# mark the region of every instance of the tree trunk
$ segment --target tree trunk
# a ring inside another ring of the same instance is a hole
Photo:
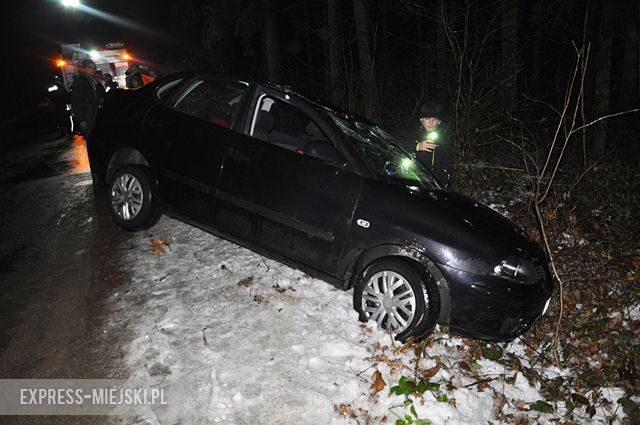
[[[593,115],[594,119],[607,115],[610,111],[611,85],[611,70],[612,20],[615,3],[607,0],[602,0],[601,4],[600,19],[598,27],[597,45],[594,60],[595,77]],[[597,155],[601,155],[605,153],[607,140],[607,129],[606,120],[602,120],[599,124],[595,126],[592,142],[592,152]]]
[[[518,0],[504,0],[500,3],[502,20],[502,56],[503,70],[505,74],[503,89],[503,97],[508,106],[515,100],[518,92],[518,75],[521,69],[518,54]]]
[[[356,29],[359,62],[361,82],[360,86],[361,88],[361,103],[364,115],[368,118],[372,118],[372,115],[376,101],[375,90],[373,82],[373,66],[370,47],[367,11],[365,0],[353,0],[354,14]]]
[[[626,31],[624,39],[624,56],[623,61],[622,74],[619,85],[617,106],[620,111],[628,110],[637,107],[640,100],[638,91],[639,75],[639,39],[638,35],[639,29],[639,23],[640,5],[636,2],[630,2],[636,4],[628,9],[632,12],[627,16]]]
[[[437,16],[439,21],[436,26],[436,49],[437,85],[434,91],[436,93],[431,95],[436,100],[442,102],[448,97],[449,89],[448,85],[450,76],[448,74],[449,67],[448,65],[450,58],[448,52],[450,48],[446,33],[447,29],[444,25],[448,25],[446,16],[444,15],[445,11],[442,9],[446,6],[443,5],[441,0],[438,4]]]
[[[336,105],[344,105],[340,81],[342,76],[340,70],[340,55],[338,42],[339,38],[338,15],[336,0],[327,0],[327,24],[326,29],[327,51],[328,72],[327,79],[327,83],[330,93],[330,98]]]
[[[275,15],[274,0],[262,0],[262,4],[264,13],[265,54],[267,65],[268,75],[268,79],[273,82],[282,82],[281,79],[280,67],[282,62],[281,59],[281,53],[279,31],[278,29],[277,16]]]
[[[305,29],[304,33],[306,62],[308,69],[308,74],[313,77],[318,75],[316,68],[314,65],[314,60],[312,52],[311,28],[312,28],[311,22],[310,13],[308,8],[304,8],[304,17]]]

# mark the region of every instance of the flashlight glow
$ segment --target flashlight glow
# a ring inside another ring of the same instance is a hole
[[[88,52],[91,58],[93,59],[97,59],[99,56],[99,54],[97,50],[92,50]]]
[[[427,139],[433,141],[438,139],[438,133],[435,131],[431,131],[427,133]]]
[[[76,8],[80,6],[80,1],[78,0],[62,0],[62,4],[66,7],[71,7]]]
[[[407,170],[411,169],[412,163],[413,163],[411,159],[407,158],[404,158],[401,160],[400,167],[403,170]]]

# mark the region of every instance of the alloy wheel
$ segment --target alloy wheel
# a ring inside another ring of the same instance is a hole
[[[416,295],[413,290],[407,279],[398,273],[388,270],[384,270],[374,274],[366,283],[362,295],[362,311],[368,315],[369,319],[376,321],[379,327],[391,332],[397,333],[401,333],[407,329],[411,324],[414,318],[416,310]]]
[[[126,173],[117,177],[111,187],[110,195],[112,207],[114,211],[122,220],[129,221],[134,219],[138,214],[143,206],[144,196],[141,185],[137,178],[131,174]]]

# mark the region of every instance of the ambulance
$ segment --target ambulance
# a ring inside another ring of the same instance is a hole
[[[67,90],[70,90],[75,75],[78,75],[83,59],[90,58],[95,62],[98,70],[112,75],[115,82],[117,82],[119,87],[126,88],[126,77],[125,73],[129,67],[132,58],[125,48],[123,43],[117,42],[112,43],[107,43],[103,48],[87,50],[79,44],[65,44],[61,45],[62,57],[57,60],[57,65],[60,70],[63,83]]]

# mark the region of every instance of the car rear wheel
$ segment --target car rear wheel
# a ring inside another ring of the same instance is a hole
[[[417,268],[407,262],[397,259],[385,259],[375,263],[368,268],[354,290],[354,307],[359,314],[362,321],[374,320],[378,327],[394,334],[397,340],[404,341],[411,336],[418,338],[431,331],[435,325],[439,312],[439,293],[434,279],[427,271],[420,273]]]
[[[133,231],[146,229],[154,225],[158,220],[160,216],[160,212],[155,201],[156,196],[147,171],[143,167],[135,166],[125,166],[118,169],[115,173],[109,185],[109,199],[111,207],[110,210],[112,217],[117,224],[126,230]]]

